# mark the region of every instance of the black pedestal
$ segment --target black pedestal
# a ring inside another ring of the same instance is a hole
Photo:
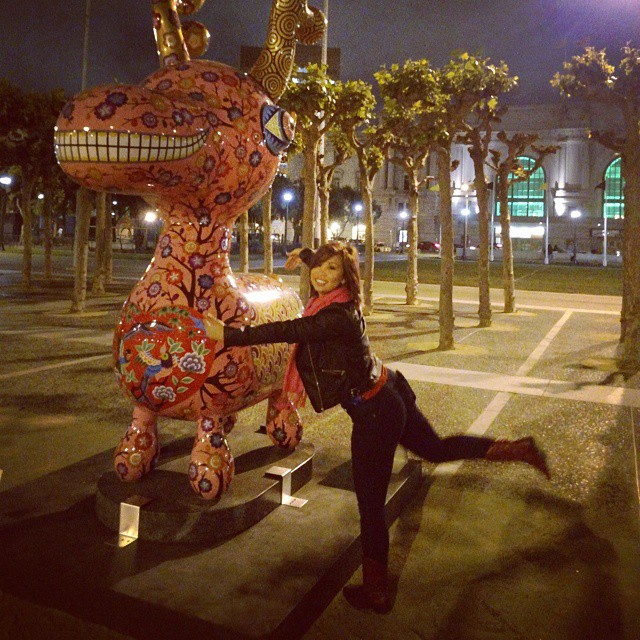
[[[193,544],[209,544],[237,534],[254,525],[280,505],[280,481],[265,475],[270,467],[277,466],[291,469],[291,490],[294,494],[311,479],[314,448],[310,443],[301,443],[296,450],[291,452],[278,449],[272,445],[267,437],[258,433],[234,433],[233,442],[236,467],[235,475],[227,492],[216,502],[204,500],[192,491],[186,474],[192,442],[186,439],[170,460],[161,460],[160,466],[143,479],[130,483],[121,482],[114,471],[107,472],[99,479],[96,500],[97,514],[101,522],[114,532],[119,530],[120,504],[135,496],[147,497],[149,501],[140,511],[138,539],[160,542],[185,542]]]

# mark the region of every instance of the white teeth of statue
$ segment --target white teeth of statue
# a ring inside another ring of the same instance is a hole
[[[194,135],[186,136],[167,136],[124,132],[86,131],[55,132],[55,149],[59,162],[92,162],[129,163],[167,161],[184,159],[197,152],[203,145],[208,133],[207,129]]]

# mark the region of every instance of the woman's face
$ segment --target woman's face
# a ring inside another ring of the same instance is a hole
[[[321,264],[311,269],[310,274],[312,284],[319,296],[329,293],[344,284],[344,274],[341,255],[334,255],[326,260]]]

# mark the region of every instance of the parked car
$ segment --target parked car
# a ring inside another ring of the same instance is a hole
[[[418,243],[418,250],[422,252],[439,253],[440,251],[440,244],[437,242],[427,241],[423,241]]]
[[[381,252],[385,253],[391,251],[391,247],[390,247],[383,242],[376,242],[374,247],[374,251],[377,252]]]

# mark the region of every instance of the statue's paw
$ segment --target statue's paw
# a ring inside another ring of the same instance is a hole
[[[157,435],[151,431],[142,431],[130,428],[120,442],[114,453],[114,466],[119,478],[123,481],[129,482],[138,480],[146,475],[156,467],[159,458],[160,450]]]
[[[234,459],[229,449],[227,441],[223,434],[216,432],[197,439],[192,450],[188,472],[190,482],[193,490],[203,498],[210,500],[218,498],[226,491],[232,480],[235,466]]]
[[[274,445],[280,448],[290,450],[294,450],[301,440],[303,431],[302,424],[300,417],[296,409],[292,407],[283,408],[266,426],[266,431]]]

